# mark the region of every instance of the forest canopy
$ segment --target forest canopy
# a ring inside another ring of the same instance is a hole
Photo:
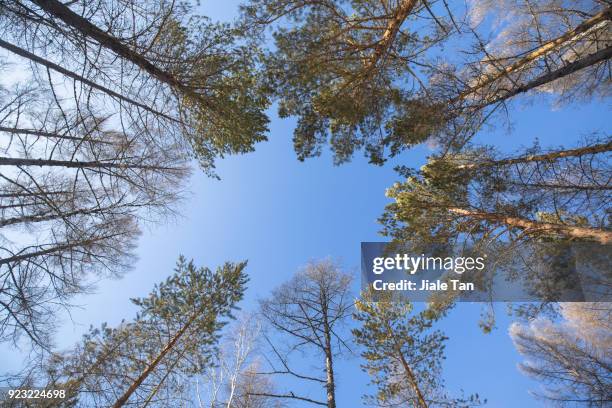
[[[354,275],[333,259],[310,261],[239,315],[246,289],[245,262],[223,264],[213,271],[180,257],[175,270],[145,295],[131,300],[138,312],[119,323],[92,327],[78,343],[62,351],[56,348],[58,328],[75,307],[74,299],[86,299],[100,281],[120,279],[138,264],[139,238],[158,226],[173,227],[179,218],[191,219],[184,206],[196,185],[191,176],[202,171],[208,183],[224,183],[216,164],[229,156],[255,153],[267,139],[291,138],[293,152],[282,152],[299,161],[330,158],[335,167],[364,158],[372,172],[397,163],[378,220],[370,220],[391,243],[425,256],[426,248],[463,248],[475,254],[487,252],[502,260],[523,245],[535,248],[531,263],[543,266],[550,280],[571,267],[565,256],[573,244],[612,246],[612,137],[609,127],[597,128],[585,120],[572,128],[581,130],[571,137],[551,136],[543,143],[536,133],[520,136],[528,145],[512,144],[513,126],[537,107],[562,111],[566,122],[583,106],[609,107],[612,77],[612,2],[604,0],[465,0],[242,0],[232,22],[215,22],[199,2],[176,0],[0,0],[0,342],[30,351],[22,371],[1,376],[2,385],[63,389],[66,406],[176,406],[273,408],[299,403],[337,408],[343,363],[354,357],[371,382],[362,393],[364,403],[384,407],[473,407],[487,403],[473,384],[466,384],[467,394],[443,380],[448,338],[441,324],[457,304],[451,296],[422,305],[356,291]],[[520,370],[545,385],[537,397],[561,406],[605,407],[612,400],[609,303],[566,304],[542,296],[541,302],[508,306],[515,321],[508,333],[524,359]],[[231,195],[233,208],[221,201],[220,212],[244,211],[243,229],[259,216],[249,199]],[[289,207],[295,217],[311,216],[297,197],[274,203]],[[485,304],[480,326],[488,334],[496,327],[493,307]],[[530,271],[521,270],[536,291],[550,289]],[[291,135],[269,130],[282,120],[292,125]],[[606,250],[589,260],[607,265]],[[368,180],[357,177],[353,181],[368,190]],[[275,194],[286,196],[281,182]],[[218,230],[197,231],[214,237]]]

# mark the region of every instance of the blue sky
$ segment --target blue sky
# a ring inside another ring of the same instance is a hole
[[[97,293],[79,298],[74,302],[81,306],[66,316],[57,336],[57,345],[63,348],[74,344],[90,324],[97,325],[105,321],[115,325],[123,318],[132,318],[135,311],[128,298],[144,295],[171,272],[179,253],[191,258],[198,264],[213,267],[227,261],[249,260],[248,272],[251,279],[243,309],[253,309],[256,300],[287,279],[308,260],[331,256],[358,277],[360,241],[381,241],[380,226],[376,221],[388,200],[384,194],[386,188],[399,179],[392,169],[394,164],[421,165],[430,151],[424,146],[413,149],[385,167],[371,166],[358,154],[351,163],[334,168],[329,154],[302,163],[296,160],[291,139],[294,121],[278,119],[272,108],[269,141],[258,145],[255,153],[224,159],[218,165],[219,181],[208,178],[196,170],[190,184],[191,195],[180,209],[184,216],[166,225],[145,227],[137,252],[140,259],[124,279],[100,282]],[[488,399],[490,407],[534,407],[543,405],[528,394],[528,389],[536,389],[540,386],[521,374],[516,365],[521,361],[506,331],[510,322],[503,304],[497,306],[497,329],[487,336],[477,327],[482,306],[475,304],[462,304],[455,308],[440,326],[449,338],[444,373],[447,386],[453,391],[477,392]],[[531,106],[515,107],[511,112],[512,130],[498,128],[479,135],[481,141],[489,140],[505,150],[511,151],[531,143],[537,136],[543,146],[572,145],[578,137],[594,130],[609,131],[609,106],[600,101],[583,106],[553,109],[543,97]],[[358,407],[368,379],[359,369],[359,360],[354,358],[339,362],[337,373],[339,407]],[[202,1],[202,11],[213,18],[226,19],[236,14],[237,1]],[[3,345],[0,349],[0,373],[20,365],[22,356]]]

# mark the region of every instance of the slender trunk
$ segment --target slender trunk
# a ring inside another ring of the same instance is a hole
[[[59,160],[37,159],[28,159],[16,158],[0,157],[0,166],[5,166],[9,165],[18,166],[38,166],[76,168],[91,168],[114,169],[132,169],[155,170],[177,170],[176,168],[147,165],[102,162],[98,161],[77,161]]]
[[[325,358],[326,360],[326,375],[327,373],[326,382],[327,404],[328,408],[336,408],[335,395],[335,387],[333,365],[333,359],[332,354],[330,349],[326,346]],[[326,334],[326,344],[327,342],[327,336]],[[331,347],[331,344],[328,346]]]
[[[122,234],[113,234],[115,235],[104,236],[81,241],[63,243],[46,249],[42,249],[38,251],[24,253],[0,259],[0,266],[2,265],[21,262],[30,259],[55,253],[67,251],[77,248],[88,246],[103,240],[113,238]]]
[[[42,58],[28,51],[0,39],[0,47],[40,65],[66,76],[100,91],[108,95],[138,107],[151,113],[157,116],[162,117],[170,121],[179,122],[179,120],[171,117],[161,112],[157,111],[146,105],[136,101],[128,97],[96,83],[84,77],[66,69],[52,62]]]
[[[183,326],[172,338],[155,358],[143,371],[139,376],[128,388],[123,395],[116,400],[112,407],[117,408],[122,407],[129,399],[135,391],[146,379],[153,371],[161,361],[174,347],[179,339],[181,338],[197,317],[199,313],[194,313]]]
[[[578,39],[594,27],[612,18],[612,7],[611,6],[583,22],[575,28],[552,40],[545,43],[541,46],[514,63],[504,68],[499,72],[489,75],[483,75],[476,80],[476,83],[467,90],[461,93],[457,99],[463,99],[480,89],[494,82],[511,73],[521,69],[528,64],[544,56],[553,50],[563,45]]]
[[[388,24],[385,31],[376,46],[373,53],[364,69],[365,74],[368,75],[375,67],[379,60],[383,57],[390,47],[394,40],[402,24],[411,13],[418,2],[418,0],[403,0],[396,10],[395,14]]]
[[[29,215],[4,219],[0,219],[0,227],[24,223],[34,223],[66,218],[72,217],[78,215],[89,215],[99,213],[104,213],[114,208],[126,207],[124,205],[113,207],[114,206],[90,208],[85,208],[67,212],[62,212],[43,215]]]
[[[80,142],[85,141],[96,143],[105,144],[112,144],[112,142],[87,138],[78,137],[66,135],[62,135],[55,133],[51,132],[47,132],[33,129],[25,129],[6,127],[0,126],[0,132],[4,132],[14,134],[21,134],[37,136],[49,138],[62,139],[67,140],[71,140]]]
[[[31,0],[35,3],[49,14],[57,18],[66,24],[98,42],[102,46],[113,51],[113,52],[138,66],[155,78],[161,82],[166,84],[201,102],[205,102],[202,96],[196,93],[190,88],[180,81],[170,73],[158,67],[149,61],[146,57],[127,46],[119,40],[101,29],[73,11],[58,0]]]
[[[612,142],[608,142],[575,149],[561,150],[538,155],[530,155],[514,158],[499,160],[481,161],[483,162],[466,164],[457,166],[458,169],[475,169],[485,167],[489,167],[502,166],[522,163],[539,162],[546,161],[550,162],[561,158],[572,157],[577,157],[589,154],[594,154],[612,151]]]
[[[406,360],[404,355],[392,329],[387,322],[385,325],[386,327],[387,333],[393,340],[395,351],[401,363],[405,373],[407,382],[410,386],[415,394],[417,401],[417,408],[428,408],[428,405],[421,390],[416,377],[410,366]]]
[[[594,185],[566,184],[538,183],[520,183],[512,182],[509,184],[521,187],[534,188],[542,189],[565,190],[588,191],[607,191],[612,190],[612,185],[600,185],[592,184]]]
[[[588,67],[609,59],[612,55],[612,46],[610,46],[581,59],[577,60],[562,67],[539,77],[525,84],[520,85],[503,95],[495,97],[489,101],[487,101],[482,104],[475,106],[475,108],[480,109],[492,104],[501,102],[511,98],[519,94],[527,92],[538,87],[569,75]]]
[[[336,408],[335,393],[335,385],[333,365],[333,358],[331,338],[331,329],[328,318],[328,310],[326,305],[325,296],[324,296],[322,304],[323,314],[324,343],[325,345],[324,349],[326,369],[326,383],[327,405],[328,408]]]
[[[610,231],[595,228],[572,226],[554,223],[540,222],[518,217],[512,217],[499,214],[476,211],[459,208],[448,208],[448,211],[454,214],[471,218],[480,219],[499,224],[504,224],[508,226],[522,229],[528,232],[536,232],[560,234],[570,238],[585,239],[592,239],[602,244],[608,244],[612,243],[612,232]]]
[[[418,384],[416,377],[413,372],[400,349],[396,350],[398,354],[405,373],[408,381],[416,395],[418,403],[418,408],[428,408],[428,405],[426,401]]]
[[[143,404],[141,408],[146,408],[151,402],[155,396],[159,391],[166,380],[178,364],[185,353],[185,349],[176,359],[168,369],[164,375],[155,386],[153,390],[152,390]]]
[[[78,193],[78,191],[67,190],[65,191],[47,191],[33,192],[29,192],[21,193],[23,192],[7,193],[1,193],[0,198],[7,198],[30,197],[36,197],[52,195],[65,195]]]

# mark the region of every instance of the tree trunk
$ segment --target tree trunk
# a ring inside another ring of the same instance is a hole
[[[395,351],[398,357],[406,375],[406,379],[416,396],[417,402],[416,408],[428,408],[428,405],[420,388],[417,379],[412,370],[410,366],[406,360],[402,352],[400,345],[397,340],[393,331],[388,322],[385,322],[386,331],[388,336],[390,336],[393,340]]]
[[[514,158],[499,160],[481,161],[483,162],[466,164],[457,166],[458,169],[475,169],[485,167],[489,167],[502,166],[522,163],[539,162],[546,161],[550,162],[561,158],[582,156],[588,154],[594,154],[612,151],[612,142],[593,145],[581,148],[556,151],[538,155],[530,155]]]
[[[4,219],[0,219],[0,227],[8,226],[23,223],[32,223],[50,221],[57,219],[67,218],[79,215],[88,215],[100,213],[104,213],[115,208],[128,207],[125,205],[115,206],[88,208],[84,208],[72,211],[41,215],[28,215]]]
[[[333,362],[332,358],[331,350],[326,350],[325,356],[326,362],[326,382],[327,404],[328,408],[336,408],[335,395],[335,387],[333,366]]]
[[[155,170],[177,170],[176,168],[147,165],[129,164],[94,161],[75,161],[59,160],[37,159],[9,158],[7,157],[0,157],[0,166],[5,166],[9,165],[18,166],[36,166],[76,168],[90,168],[113,169],[132,169]]]
[[[145,380],[157,366],[166,355],[167,353],[171,351],[178,341],[184,334],[197,317],[199,313],[193,313],[185,324],[164,347],[156,357],[143,371],[139,376],[128,388],[123,395],[116,400],[112,407],[117,408],[122,407],[128,400],[135,391]]]
[[[333,358],[331,338],[331,329],[329,324],[327,303],[325,294],[323,294],[322,308],[324,337],[324,349],[326,369],[326,383],[327,405],[328,408],[336,408],[335,393],[335,383],[333,365]]]
[[[57,72],[100,91],[108,95],[138,107],[155,115],[176,122],[180,121],[161,112],[155,110],[148,106],[96,83],[84,77],[66,69],[52,62],[42,58],[28,51],[0,39],[0,47],[40,65]]]
[[[368,75],[373,70],[380,59],[382,58],[389,48],[394,40],[402,24],[411,13],[418,2],[418,0],[403,0],[396,10],[395,14],[387,26],[385,31],[375,47],[374,51],[367,64],[364,69],[365,75]]]
[[[540,222],[517,217],[511,217],[500,214],[475,211],[461,208],[448,208],[448,212],[462,216],[480,219],[499,224],[504,224],[508,226],[522,229],[528,232],[537,232],[561,234],[569,238],[585,239],[591,239],[605,245],[612,243],[612,232],[601,229],[585,227],[572,226],[554,223]]]
[[[46,191],[40,190],[42,191],[32,192],[28,191],[26,192],[4,193],[0,193],[0,198],[6,198],[29,197],[33,197],[38,198],[42,196],[57,195],[72,195],[79,192],[71,190],[60,191],[62,190],[54,191]],[[26,203],[29,205],[30,203]]]
[[[408,382],[411,386],[416,395],[418,403],[418,408],[428,408],[428,405],[421,391],[417,381],[416,377],[413,372],[401,351],[401,349],[397,349],[396,352],[398,353],[400,360],[405,372]]]
[[[505,76],[522,68],[529,63],[540,58],[556,48],[576,39],[596,26],[601,23],[612,19],[612,6],[608,8],[583,22],[575,28],[552,40],[547,42],[538,48],[516,62],[504,68],[499,72],[492,75],[482,75],[477,79],[475,84],[467,90],[461,93],[457,99],[463,99],[480,89],[500,79]]]
[[[73,249],[90,245],[103,240],[113,238],[122,234],[114,234],[81,241],[71,242],[67,242],[63,244],[60,244],[50,248],[41,250],[12,256],[0,259],[0,266],[6,264],[15,263],[34,258],[59,252],[68,251]]]
[[[55,133],[32,129],[25,129],[6,127],[0,126],[0,132],[4,132],[14,134],[21,134],[37,136],[48,138],[62,139],[67,140],[71,140],[79,142],[87,141],[88,142],[104,144],[112,144],[112,142],[88,138],[78,137],[66,135],[62,135]]]
[[[143,55],[135,51],[121,42],[121,41],[107,33],[73,11],[58,0],[31,0],[48,13],[85,35],[96,40],[99,44],[138,66],[155,78],[161,82],[166,84],[201,102],[205,103],[204,98],[180,81],[170,73],[158,67],[152,63]]]
[[[519,94],[527,92],[538,87],[569,75],[588,67],[609,59],[612,55],[612,46],[610,46],[581,59],[575,61],[566,65],[565,66],[541,76],[525,84],[518,86],[504,95],[496,97],[480,105],[476,106],[477,110],[492,104],[501,102],[511,98]]]

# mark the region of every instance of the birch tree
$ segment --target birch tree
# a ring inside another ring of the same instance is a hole
[[[207,369],[203,374],[204,386],[203,391],[197,390],[198,404],[200,408],[208,407],[213,408],[256,408],[279,407],[283,406],[281,401],[266,395],[274,393],[274,386],[269,376],[260,374],[261,358],[261,341],[262,331],[261,324],[258,318],[251,314],[243,313],[226,334],[217,354],[214,360],[215,364]]]

